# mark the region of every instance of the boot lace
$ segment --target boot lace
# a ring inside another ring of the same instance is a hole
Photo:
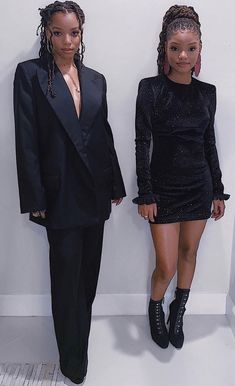
[[[185,312],[186,308],[185,307],[188,297],[188,294],[184,294],[180,303],[180,306],[179,306],[176,318],[175,327],[175,333],[178,334],[181,332],[183,325],[183,316]]]

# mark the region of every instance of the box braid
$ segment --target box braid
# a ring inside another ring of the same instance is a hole
[[[199,17],[192,6],[179,5],[175,5],[170,7],[164,16],[162,26],[162,30],[159,36],[160,41],[157,49],[158,51],[157,66],[158,64],[158,73],[161,74],[164,72],[163,67],[164,69],[165,53],[165,43],[172,33],[176,32],[180,30],[189,30],[198,34],[200,40],[201,42],[201,32],[200,27],[201,25],[199,21]]]
[[[84,13],[77,3],[70,1],[66,1],[62,2],[60,1],[56,1],[43,8],[39,8],[41,18],[41,22],[37,29],[37,36],[40,29],[40,44],[39,57],[46,61],[48,68],[48,88],[47,90],[53,98],[56,96],[55,91],[53,89],[54,67],[54,59],[52,53],[52,46],[51,37],[48,41],[46,34],[46,30],[50,22],[53,15],[57,12],[64,12],[62,13],[70,12],[74,12],[76,15],[79,22],[79,27],[81,34],[81,52],[77,51],[74,58],[82,67],[85,49],[85,46],[83,42],[83,25],[85,21],[85,17]]]

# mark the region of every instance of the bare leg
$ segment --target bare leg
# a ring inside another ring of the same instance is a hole
[[[177,287],[184,289],[190,289],[195,270],[197,250],[199,245],[200,240],[206,224],[206,220],[196,220],[194,221],[188,221],[180,223],[179,243],[179,251],[177,273]]]
[[[170,309],[169,320],[170,324],[169,331],[169,339],[173,346],[179,349],[183,346],[184,341],[183,322],[183,316],[186,310],[185,306],[188,299],[191,285],[195,271],[197,250],[199,245],[200,239],[206,224],[206,220],[197,220],[193,221],[180,222],[179,246],[177,274],[177,287],[175,295],[175,298],[170,305]]]
[[[168,286],[176,271],[177,266],[178,254],[179,237],[180,227],[180,223],[173,223],[171,224],[151,224],[151,232],[153,240],[156,256],[156,268],[152,275],[151,298],[156,301],[162,299]]]

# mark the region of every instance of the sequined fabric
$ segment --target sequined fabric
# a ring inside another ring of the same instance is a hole
[[[212,199],[228,199],[229,195],[224,194],[224,188],[221,179],[221,174],[215,142],[214,125],[214,118],[216,106],[216,91],[215,86],[197,80],[193,78],[191,84],[180,84],[173,81],[163,74],[155,77],[143,79],[139,85],[136,109],[136,156],[138,192],[139,196],[132,201],[137,204],[149,204],[157,201],[158,213],[154,223],[166,223],[209,218],[211,214]],[[150,161],[151,140],[153,145]]]

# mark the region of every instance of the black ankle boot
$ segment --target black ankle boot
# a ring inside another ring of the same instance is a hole
[[[149,306],[148,310],[149,316],[150,329],[152,338],[156,344],[157,344],[162,348],[167,348],[169,344],[168,332],[167,331],[165,323],[165,317],[164,312],[162,307],[162,303],[163,299],[156,301],[150,299]]]
[[[189,296],[190,289],[181,289],[177,287],[176,290],[175,294],[175,298],[171,304],[170,305],[170,313],[168,318],[167,325],[170,321],[169,334],[169,339],[172,345],[177,348],[181,348],[182,347],[184,342],[183,323],[183,316],[186,310],[185,306]]]

